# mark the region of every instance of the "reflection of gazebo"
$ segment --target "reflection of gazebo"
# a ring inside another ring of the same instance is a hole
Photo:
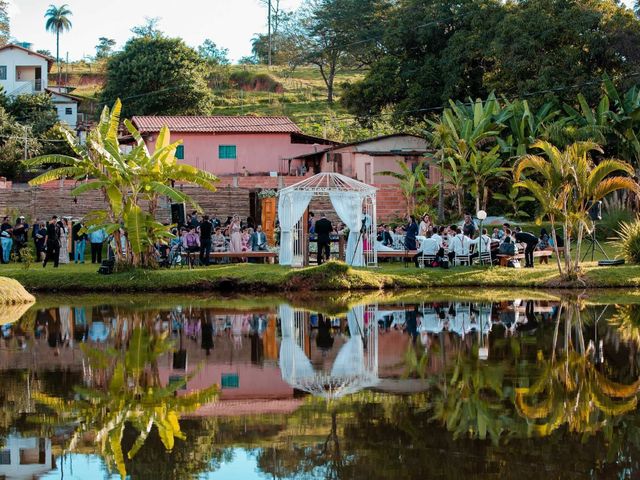
[[[346,252],[346,263],[356,266],[377,265],[377,258],[375,251],[376,217],[376,189],[372,186],[337,173],[326,173],[318,174],[279,191],[278,216],[281,231],[279,261],[281,265],[298,265],[300,261],[294,261],[295,257],[300,258],[303,252],[303,244],[302,240],[306,226],[301,225],[301,219],[311,200],[315,195],[329,198],[338,216],[349,230]],[[365,230],[361,239],[360,234],[364,226]],[[369,248],[363,249],[365,243]]]
[[[304,316],[296,314],[289,305],[284,304],[279,307],[282,330],[282,341],[280,349],[280,366],[283,379],[292,387],[312,394],[330,399],[338,398],[378,384],[378,371],[377,324],[364,325],[364,306],[353,307],[347,315],[350,338],[342,347],[335,360],[330,373],[315,371],[303,348],[304,342]]]

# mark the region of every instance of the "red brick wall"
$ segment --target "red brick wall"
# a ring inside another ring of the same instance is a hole
[[[92,210],[104,208],[106,203],[98,192],[88,192],[82,195],[75,201],[70,192],[75,185],[74,181],[59,182],[55,181],[41,187],[32,188],[25,185],[14,184],[12,189],[0,189],[0,213],[23,214],[32,222],[36,219],[49,219],[51,215],[81,217]],[[206,213],[224,219],[229,215],[237,214],[245,219],[250,213],[250,205],[249,194],[251,190],[277,188],[294,184],[301,180],[301,177],[251,177],[222,177],[216,192],[210,192],[199,187],[186,185],[179,188],[189,195],[203,208]],[[392,220],[402,215],[405,210],[405,202],[398,185],[376,185],[379,189],[377,195],[377,209],[378,223]],[[339,222],[328,197],[315,197],[309,207],[318,217],[323,211],[332,222]],[[161,206],[160,221],[170,219],[169,204],[165,203]]]

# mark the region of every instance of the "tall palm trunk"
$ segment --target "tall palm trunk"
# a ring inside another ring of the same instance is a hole
[[[60,32],[59,28],[56,32],[56,57],[58,70],[57,75],[57,86],[60,87],[61,83],[61,69],[59,51],[59,40]]]
[[[551,234],[553,241],[553,247],[560,276],[564,275],[563,274],[562,264],[560,258],[560,251],[558,247],[555,222],[555,215],[550,215],[551,230]]]
[[[444,190],[445,186],[444,173],[444,151],[441,152],[440,171],[439,187],[438,204],[438,220],[440,224],[444,223]]]

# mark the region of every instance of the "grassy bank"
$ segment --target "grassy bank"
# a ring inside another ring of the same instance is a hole
[[[15,265],[0,265],[0,275],[16,279],[32,292],[143,292],[166,291],[226,291],[239,293],[306,291],[322,290],[343,291],[350,290],[451,287],[532,288],[566,287],[581,288],[640,288],[640,270],[637,266],[599,267],[594,263],[584,263],[585,275],[582,283],[573,285],[560,285],[556,268],[552,265],[538,266],[534,269],[511,269],[495,267],[459,267],[448,270],[405,268],[401,263],[384,265],[376,269],[355,269],[339,263],[330,263],[319,267],[293,269],[274,265],[236,264],[215,266],[204,268],[122,272],[106,276],[97,274],[95,265],[62,265],[57,269],[50,268],[44,269],[36,264],[27,270]]]

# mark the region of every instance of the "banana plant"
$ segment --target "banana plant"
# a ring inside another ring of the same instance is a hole
[[[530,195],[522,195],[519,189],[511,185],[507,194],[497,192],[492,194],[493,198],[502,202],[511,210],[511,214],[514,219],[529,217],[529,214],[523,210],[524,205],[535,201],[534,197]]]
[[[123,122],[136,143],[132,149],[123,151],[118,138],[120,122],[121,103],[118,99],[111,110],[104,108],[97,126],[89,132],[86,144],[82,144],[66,130],[60,130],[76,156],[46,155],[27,160],[24,165],[31,170],[49,166],[54,167],[30,181],[30,185],[40,185],[57,179],[72,178],[81,182],[71,193],[75,196],[96,190],[101,191],[107,205],[107,209],[90,212],[85,222],[89,230],[103,228],[114,237],[117,261],[143,267],[153,266],[155,262],[154,244],[166,242],[170,235],[170,226],[163,226],[155,220],[160,197],[165,196],[178,203],[189,203],[197,210],[201,210],[194,200],[174,186],[176,182],[194,184],[211,191],[215,191],[216,176],[186,164],[179,164],[174,155],[181,141],[171,142],[169,129],[165,126],[160,130],[152,155],[141,135],[127,119]],[[123,249],[120,227],[124,227],[131,254]]]
[[[172,349],[172,344],[167,337],[167,333],[156,333],[150,326],[136,321],[123,351],[113,348],[103,350],[83,345],[82,349],[97,380],[95,385],[88,387],[78,386],[74,388],[76,395],[72,400],[66,400],[41,393],[34,394],[35,401],[50,408],[52,416],[57,417],[62,424],[75,424],[75,431],[65,451],[74,451],[84,432],[93,432],[102,455],[111,469],[115,469],[124,480],[126,476],[125,453],[122,448],[122,438],[126,426],[130,425],[138,431],[138,437],[126,455],[129,460],[133,459],[145,442],[154,426],[157,430],[161,441],[167,451],[171,451],[177,439],[186,440],[180,428],[179,418],[181,414],[195,411],[201,404],[212,401],[218,394],[217,385],[183,395],[176,395],[189,379],[162,386],[159,379],[157,362],[159,357]]]

